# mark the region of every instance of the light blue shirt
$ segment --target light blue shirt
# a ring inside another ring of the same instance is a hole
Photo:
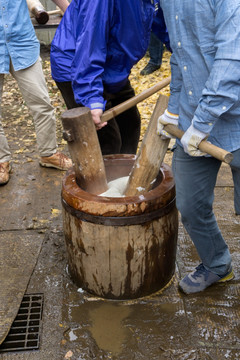
[[[24,69],[30,66],[36,62],[39,56],[39,50],[40,46],[37,38],[30,18],[26,0],[0,0],[0,73],[9,73],[10,60],[11,58],[14,70],[16,71]]]
[[[211,134],[208,141],[229,151],[233,151],[240,148],[240,0],[160,0],[170,38],[170,42],[173,53],[171,60],[172,79],[171,84],[171,94],[168,109],[171,113],[179,114],[179,127],[185,131],[193,123],[194,127],[203,132]]]

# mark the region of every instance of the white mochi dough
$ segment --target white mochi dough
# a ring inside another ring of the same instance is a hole
[[[116,179],[109,182],[108,183],[108,190],[101,194],[100,195],[100,196],[115,197],[124,197],[124,193],[126,188],[129,177],[130,176],[124,176],[126,177],[121,177]]]

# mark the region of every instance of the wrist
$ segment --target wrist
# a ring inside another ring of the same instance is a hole
[[[177,114],[171,113],[167,108],[165,111],[165,115],[169,117],[170,118],[177,120],[179,117],[179,115]]]
[[[201,131],[195,127],[193,126],[195,125],[191,124],[188,130],[190,133],[198,137],[199,138],[203,139],[208,137],[209,135],[210,134]]]

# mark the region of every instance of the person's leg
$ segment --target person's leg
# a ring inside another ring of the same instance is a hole
[[[120,153],[121,143],[121,138],[118,126],[114,118],[113,120],[108,121],[108,124],[102,129],[97,131],[97,133],[101,149],[103,155],[115,154]],[[71,109],[77,107],[81,107],[81,104],[77,104],[74,98],[74,95],[72,87],[71,82],[56,82],[57,85],[62,95],[68,109]],[[109,100],[106,105],[106,111],[112,106]]]
[[[120,153],[125,154],[136,154],[137,149],[140,136],[141,124],[141,120],[139,112],[137,106],[133,106],[133,107],[119,115],[115,118],[119,128],[121,136],[122,144],[120,151]],[[117,94],[114,100],[112,100],[112,106],[116,106],[125,101],[135,96],[135,93],[129,81],[128,81],[127,85]]]
[[[148,49],[149,51],[150,59],[147,65],[141,70],[140,74],[143,75],[148,75],[159,69],[161,67],[164,48],[163,44],[160,40],[153,32],[151,32],[149,45]]]
[[[9,180],[9,175],[11,168],[10,162],[11,156],[11,155],[7,140],[5,136],[1,121],[1,109],[2,95],[4,78],[4,74],[0,74],[0,185],[5,185]]]
[[[214,197],[214,189],[216,182],[217,174],[222,163],[214,158],[206,157],[199,157],[197,158],[187,155],[181,147],[178,145],[174,152],[173,159],[173,170],[176,186],[176,195],[177,207],[181,214],[183,224],[191,238],[196,248],[205,268],[215,274],[222,276],[226,274],[231,267],[231,258],[228,247],[222,236],[214,215],[212,208]]]
[[[234,157],[232,162],[230,164],[234,185],[234,206],[236,215],[240,215],[240,149],[237,150],[233,152],[233,154]]]
[[[36,134],[37,146],[41,157],[48,157],[57,152],[56,131],[56,125],[53,106],[51,105],[43,72],[40,57],[35,64],[26,69],[18,71],[14,71],[11,63],[10,71],[18,84],[22,95],[33,117]]]
[[[149,45],[149,49],[150,59],[149,63],[158,66],[159,69],[162,63],[162,59],[164,47],[163,44],[157,36],[152,32],[151,33],[150,41]]]
[[[1,121],[1,111],[2,95],[4,79],[4,74],[0,74],[0,163],[7,162],[9,162],[11,158],[11,155],[7,140],[5,136]]]
[[[70,109],[83,106],[81,104],[77,104],[74,98],[74,94],[72,88],[71,82],[70,81],[68,82],[56,82],[56,84],[61,93],[62,96],[67,107],[67,109]]]

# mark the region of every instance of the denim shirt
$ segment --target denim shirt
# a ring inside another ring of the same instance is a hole
[[[208,139],[212,143],[229,151],[233,151],[240,148],[240,16],[240,0],[160,0],[160,5],[163,10],[173,52],[171,59],[172,78],[171,83],[171,94],[168,107],[169,111],[179,115],[179,127],[185,132],[192,122],[195,128],[210,135]]]
[[[39,56],[39,50],[40,46],[35,34],[35,32],[30,18],[26,0],[0,0],[0,73],[9,73],[10,60],[11,58],[14,70],[16,71],[27,68],[36,62]]]
[[[56,31],[51,47],[51,61],[52,77],[59,82],[72,81],[72,85],[76,102],[92,108],[104,108],[103,88],[110,93],[116,93],[124,87],[128,79],[132,66],[140,60],[144,55],[148,47],[152,22],[155,11],[156,0],[72,0],[64,15],[62,20]]]

